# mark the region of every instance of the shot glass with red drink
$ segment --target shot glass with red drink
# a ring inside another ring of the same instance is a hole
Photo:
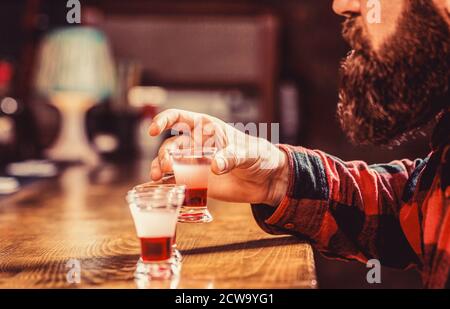
[[[127,199],[141,247],[141,256],[137,264],[135,275],[135,279],[139,280],[143,279],[148,280],[167,279],[171,279],[179,274],[181,263],[175,258],[173,247],[175,239],[176,224],[180,209],[184,199],[184,186],[169,184],[146,184],[137,186],[127,193]]]
[[[179,222],[200,223],[210,222],[213,218],[207,207],[208,178],[210,173],[210,168],[212,160],[216,152],[216,148],[212,147],[203,147],[193,147],[169,150],[169,156],[171,161],[176,183],[180,185],[185,185],[185,195],[183,205],[181,208],[178,220]]]

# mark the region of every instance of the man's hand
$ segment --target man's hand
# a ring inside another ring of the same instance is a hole
[[[162,179],[163,173],[173,171],[167,150],[179,147],[187,141],[199,144],[217,147],[218,151],[212,163],[208,194],[214,198],[231,202],[263,203],[277,207],[286,193],[288,180],[288,164],[286,154],[267,140],[245,134],[222,121],[212,116],[182,110],[170,109],[156,115],[150,127],[150,136],[156,136],[168,129],[181,130],[183,135],[171,137],[164,142],[159,151],[158,157],[154,159],[151,165],[151,179],[156,180]]]

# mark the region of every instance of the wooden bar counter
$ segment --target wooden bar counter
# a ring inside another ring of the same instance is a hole
[[[132,288],[141,287],[132,279],[139,253],[139,244],[128,208],[124,198],[128,189],[147,179],[148,164],[140,166],[119,166],[106,165],[96,170],[90,170],[83,166],[74,166],[66,169],[60,177],[36,183],[9,197],[0,199],[0,288]],[[177,244],[183,256],[182,272],[179,280],[163,284],[157,283],[144,287],[158,288],[316,288],[316,281],[313,254],[310,246],[289,236],[270,236],[260,229],[253,218],[248,204],[233,204],[210,200],[209,205],[215,221],[205,224],[179,224],[177,231]],[[75,262],[80,266],[80,283],[68,280]]]

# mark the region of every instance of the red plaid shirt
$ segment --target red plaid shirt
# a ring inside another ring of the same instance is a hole
[[[320,151],[285,145],[279,145],[287,153],[290,167],[288,193],[277,208],[265,205],[251,205],[254,215],[259,225],[266,231],[273,234],[290,234],[306,238],[324,254],[329,257],[366,262],[370,259],[376,258],[385,266],[405,269],[414,266],[420,270],[425,287],[432,288],[450,287],[450,186],[450,147],[449,143],[450,127],[450,117],[447,113],[440,121],[433,136],[432,151],[425,159],[394,161],[388,164],[367,165],[365,162],[357,161],[346,162]]]

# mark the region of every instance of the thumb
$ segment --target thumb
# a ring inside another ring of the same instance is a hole
[[[238,166],[238,160],[234,150],[228,147],[217,152],[212,163],[211,169],[216,175],[220,175],[225,174],[231,172],[234,168]]]

